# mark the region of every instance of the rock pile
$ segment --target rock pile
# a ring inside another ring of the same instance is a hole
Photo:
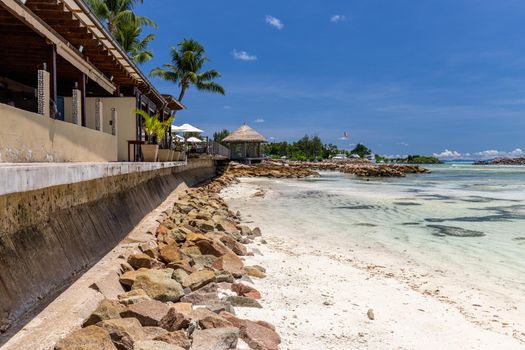
[[[245,266],[243,256],[251,255],[245,245],[261,235],[260,230],[241,225],[237,214],[230,211],[218,194],[221,189],[235,179],[230,173],[204,186],[190,189],[183,193],[152,236],[151,242],[143,243],[123,257],[120,280],[123,290],[116,300],[103,300],[84,323],[82,328],[66,336],[57,343],[55,349],[60,350],[84,349],[165,350],[207,350],[211,349],[222,350],[242,348],[246,349],[269,350],[278,349],[281,340],[274,327],[263,321],[253,321],[235,317],[235,307],[261,307],[258,301],[262,294],[253,287],[251,278],[265,278],[265,269],[259,266]],[[234,173],[248,174],[251,170],[240,167]],[[266,174],[273,173],[268,168]]]
[[[474,165],[525,165],[525,157],[520,157],[522,158],[498,158],[494,160],[486,161],[479,161],[474,163]]]
[[[255,177],[259,176],[263,177],[282,178],[302,178],[310,176],[319,176],[318,171],[339,171],[343,173],[352,174],[361,177],[403,177],[407,174],[424,173],[429,173],[428,169],[415,165],[385,164],[374,164],[363,160],[359,161],[337,162],[333,161],[315,162],[281,161],[268,160],[256,165],[249,166],[236,163],[230,163],[226,169],[225,174],[235,177]]]

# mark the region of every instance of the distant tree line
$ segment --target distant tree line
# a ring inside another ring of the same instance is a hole
[[[352,151],[340,149],[335,144],[324,144],[319,136],[310,136],[306,135],[295,142],[274,142],[264,145],[263,151],[268,157],[276,159],[285,157],[292,160],[311,161],[319,161],[325,159],[330,159],[339,154],[343,154],[347,156],[354,154],[358,155],[362,158],[365,158],[373,152],[365,146],[359,143]]]
[[[437,157],[432,156],[410,155],[406,157],[391,158],[375,155],[376,162],[392,163],[405,164],[443,164]]]

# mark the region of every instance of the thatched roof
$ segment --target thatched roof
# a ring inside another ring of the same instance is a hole
[[[267,141],[263,136],[253,129],[244,123],[242,126],[230,134],[230,135],[223,139],[223,142],[229,143],[242,142],[265,143]]]

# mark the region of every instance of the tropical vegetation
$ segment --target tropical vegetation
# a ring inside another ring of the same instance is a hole
[[[223,139],[227,137],[230,133],[229,130],[225,129],[221,130],[223,131],[214,132],[213,137],[213,141],[217,143],[221,143],[222,144]]]
[[[225,91],[223,87],[214,80],[221,77],[220,73],[214,69],[204,70],[204,65],[210,60],[205,54],[205,49],[200,43],[192,39],[184,39],[175,47],[171,47],[171,63],[156,68],[151,71],[150,76],[157,77],[179,85],[180,91],[178,100],[182,101],[188,89],[193,86],[200,91],[205,91],[224,95]]]
[[[135,113],[142,117],[143,124],[143,128],[146,136],[146,139],[149,144],[153,144],[157,143],[163,139],[172,122],[174,118],[172,117],[164,121],[160,121],[159,114],[151,115],[145,111],[140,109],[136,109]]]
[[[295,142],[290,143],[285,141],[283,142],[276,142],[270,143],[264,146],[263,150],[265,154],[272,158],[281,158],[285,157],[292,160],[313,161],[331,158],[337,154],[345,152],[338,149],[338,147],[332,144],[323,144],[322,140],[317,136],[310,136],[306,135]]]
[[[377,162],[393,163],[404,164],[443,164],[437,157],[431,156],[413,155],[409,155],[405,157],[398,157],[390,158],[377,155],[375,157]]]
[[[93,12],[106,26],[115,39],[135,62],[142,63],[152,59],[153,53],[148,49],[148,45],[155,37],[154,33],[143,36],[143,31],[145,27],[149,27],[156,28],[155,23],[147,17],[135,15],[134,9],[137,4],[143,2],[143,0],[87,0],[87,1]]]

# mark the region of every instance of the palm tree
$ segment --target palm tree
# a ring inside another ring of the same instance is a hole
[[[155,34],[149,34],[141,39],[141,35],[145,24],[143,17],[132,15],[128,21],[119,24],[116,35],[116,39],[132,59],[134,61],[138,63],[143,63],[152,59],[153,55],[152,51],[148,50],[148,46],[151,41],[155,39]],[[150,25],[154,26],[154,23],[146,23]]]
[[[206,91],[214,93],[225,94],[224,88],[213,80],[221,77],[220,73],[213,69],[201,72],[205,63],[210,60],[205,55],[205,48],[199,43],[192,39],[184,39],[175,47],[171,47],[171,64],[164,64],[161,68],[159,67],[152,70],[150,76],[157,77],[176,83],[180,86],[180,92],[178,100],[182,101],[187,90],[193,85],[200,91]]]
[[[137,16],[133,11],[135,4],[144,2],[142,0],[87,0],[93,12],[102,22],[106,22],[108,30],[134,61],[140,63],[150,60],[153,56],[152,52],[147,49],[148,44],[156,37],[152,34],[148,35],[142,39],[140,37],[145,26],[156,28],[156,24],[148,18],[143,16]]]
[[[127,22],[133,14],[133,8],[138,2],[142,3],[144,0],[87,0],[93,12],[102,22],[106,22],[108,28],[112,35],[116,35],[119,24]]]

